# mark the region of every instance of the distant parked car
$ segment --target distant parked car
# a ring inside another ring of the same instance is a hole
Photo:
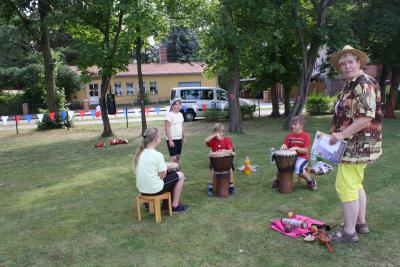
[[[186,112],[182,112],[186,121],[193,121],[196,117],[200,116],[204,116],[204,112],[202,108],[203,104],[207,104],[206,109],[217,109],[221,110],[223,106],[225,110],[228,108],[228,100],[227,91],[223,89],[214,87],[178,87],[176,88],[171,88],[170,103],[176,98],[182,99],[182,105],[186,105]],[[246,100],[239,98],[240,106],[250,105]]]

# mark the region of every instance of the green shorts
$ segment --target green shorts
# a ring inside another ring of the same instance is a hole
[[[340,163],[338,167],[338,171],[337,173],[335,185],[338,196],[341,202],[348,202],[360,199],[359,198],[359,190],[363,188],[362,184],[364,177],[364,172],[366,165],[365,163],[360,164]]]

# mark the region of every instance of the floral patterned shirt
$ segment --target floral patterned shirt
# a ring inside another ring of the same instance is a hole
[[[342,162],[353,163],[370,163],[378,159],[382,153],[382,120],[381,99],[379,86],[376,80],[366,74],[362,73],[348,84],[347,83],[337,97],[331,132],[340,132],[352,124],[355,119],[366,116],[373,118],[366,127],[357,133],[350,137],[345,139],[347,145],[342,158]]]

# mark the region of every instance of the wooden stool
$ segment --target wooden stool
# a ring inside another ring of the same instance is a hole
[[[309,176],[311,177],[311,170],[309,166],[307,166],[305,170],[305,171],[308,175]],[[297,175],[298,179],[298,183],[301,183],[302,179],[303,178],[299,175]]]
[[[171,196],[170,192],[166,192],[158,195],[145,195],[141,193],[137,196],[136,195],[137,209],[137,213],[138,221],[141,222],[141,207],[140,207],[142,203],[148,203],[149,205],[149,212],[151,213],[155,213],[156,224],[157,223],[161,223],[161,212],[160,201],[163,200],[168,200],[168,203],[169,215],[172,216],[172,211]]]

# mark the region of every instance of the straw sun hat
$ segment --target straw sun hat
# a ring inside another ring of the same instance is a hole
[[[362,68],[366,65],[368,61],[368,57],[363,51],[356,49],[349,45],[345,45],[342,50],[337,51],[337,52],[332,55],[330,61],[332,66],[337,70],[339,69],[339,59],[344,55],[349,53],[352,54],[358,58],[360,62],[360,68]]]

